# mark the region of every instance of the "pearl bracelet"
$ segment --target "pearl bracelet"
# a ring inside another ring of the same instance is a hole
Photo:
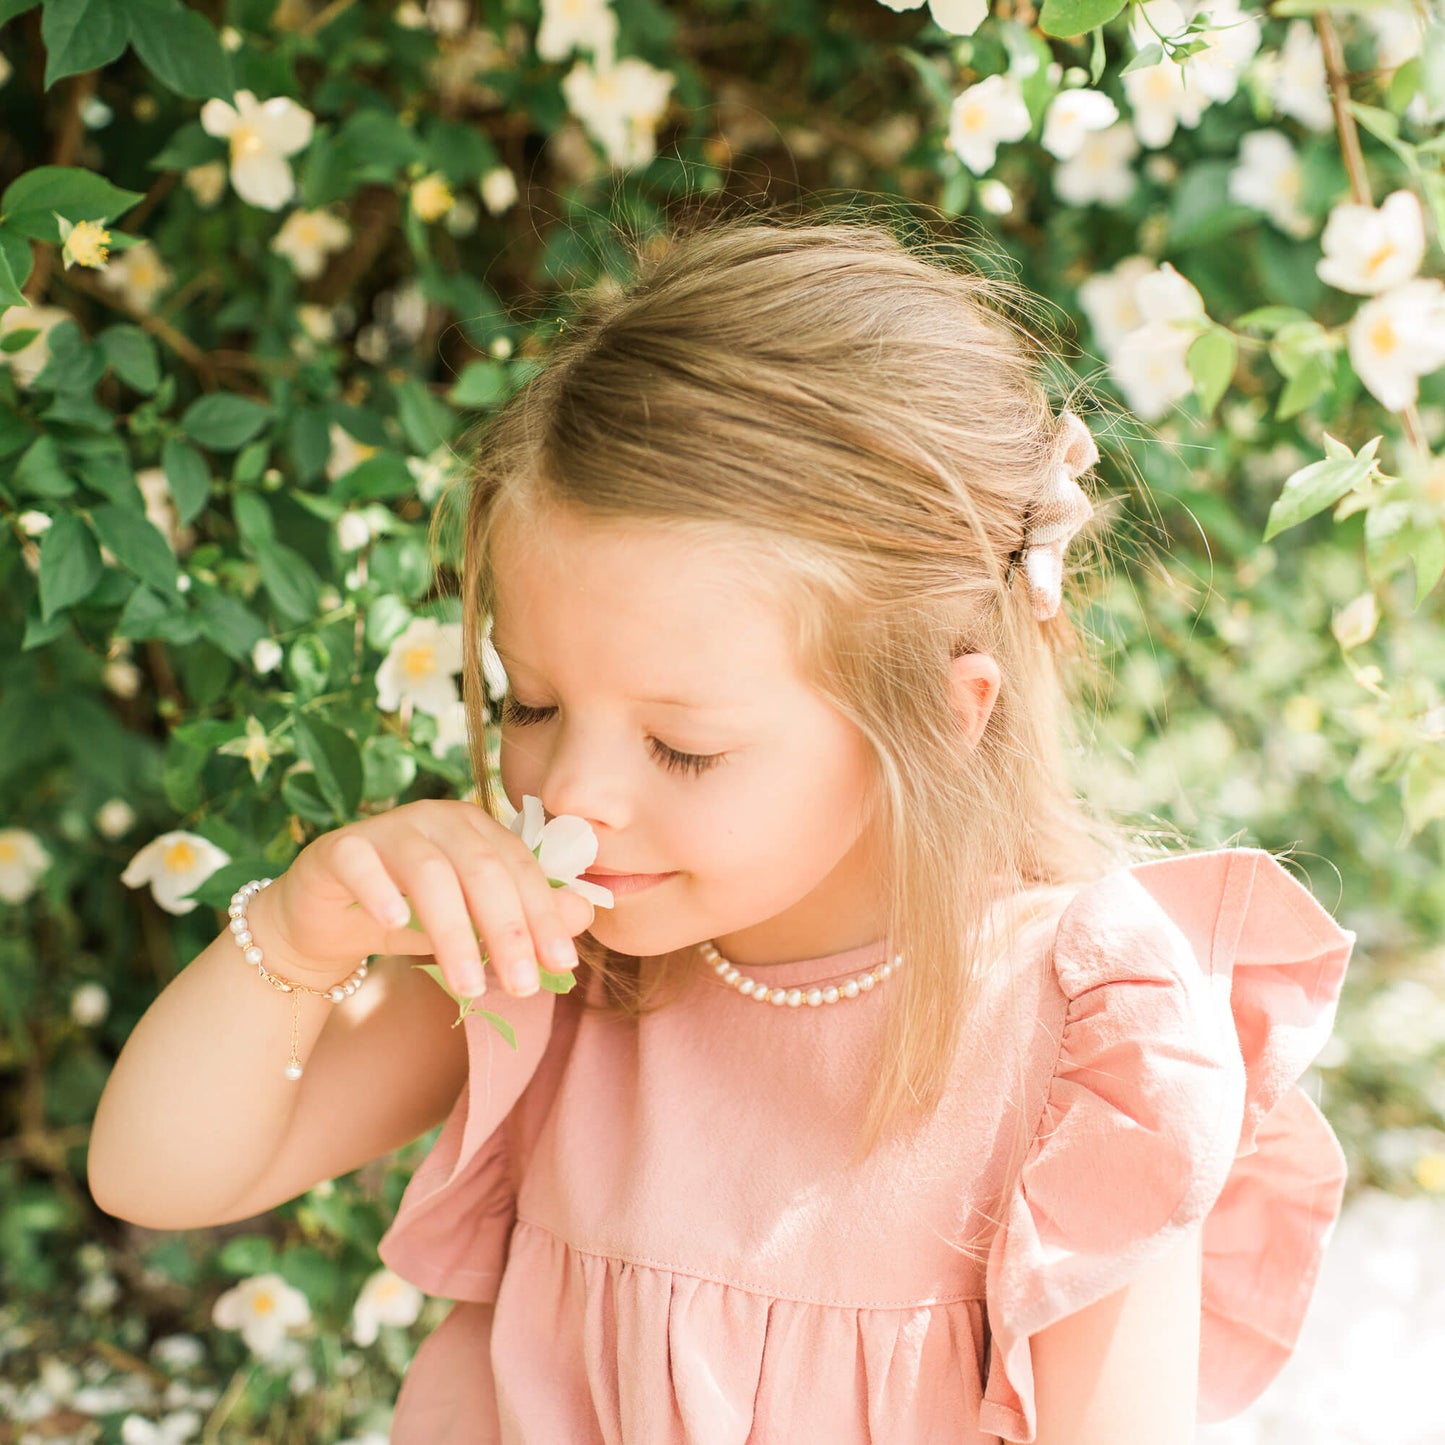
[[[293,994],[291,1050],[284,1077],[294,1081],[302,1077],[303,1069],[298,1057],[300,994],[307,993],[337,1003],[350,996],[360,987],[368,973],[368,963],[365,959],[344,981],[326,990],[318,990],[268,972],[263,965],[263,950],[256,944],[245,913],[251,899],[275,880],[268,878],[249,881],[231,897],[228,913],[230,920],[229,928],[247,963],[254,965],[263,979],[279,992]]]

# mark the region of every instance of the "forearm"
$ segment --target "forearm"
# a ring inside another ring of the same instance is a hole
[[[293,1010],[299,1000],[296,1053],[303,1067],[336,1005],[308,993],[285,994],[270,986],[244,958],[227,928],[175,977],[141,1017],[125,1044],[100,1099],[91,1132],[87,1171],[93,1197],[109,1214],[158,1229],[194,1227],[242,1193],[274,1157],[293,1114],[302,1082],[285,1078],[284,1069],[291,1052]],[[322,990],[341,980],[273,953],[267,889],[250,902],[248,913],[257,939],[264,942],[266,970]]]

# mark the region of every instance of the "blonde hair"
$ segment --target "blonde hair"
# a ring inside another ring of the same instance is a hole
[[[1042,370],[1053,351],[1007,310],[1030,311],[1031,292],[961,264],[941,242],[909,243],[854,209],[849,215],[752,215],[674,224],[669,235],[632,247],[636,275],[585,295],[550,345],[544,366],[483,426],[468,475],[461,538],[465,701],[479,802],[495,806],[483,724],[488,715],[480,651],[493,600],[488,558],[493,529],[505,508],[542,527],[552,506],[598,521],[653,522],[747,543],[795,624],[799,664],[821,695],[858,728],[871,747],[892,879],[887,946],[910,960],[890,983],[881,1052],[854,1162],[862,1162],[890,1130],[932,1112],[955,1065],[961,1029],[1000,949],[982,927],[1000,893],[1084,881],[1157,851],[1119,824],[1093,818],[1068,781],[1087,649],[1065,609],[1043,624],[1033,618],[1022,576],[1004,586],[1028,506],[1061,461],[1065,442]],[[683,970],[614,952],[582,934],[578,953],[602,978],[598,1009],[634,1018],[668,1001]],[[976,747],[964,745],[950,693],[950,659],[969,652],[991,653],[1003,673],[997,700]],[[1021,1112],[1017,1161],[1031,1124]]]

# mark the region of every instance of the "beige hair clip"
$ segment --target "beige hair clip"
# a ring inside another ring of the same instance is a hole
[[[1065,454],[1048,487],[1031,505],[1027,512],[1021,549],[1014,556],[1024,564],[1033,614],[1040,621],[1053,617],[1060,607],[1064,549],[1093,514],[1094,508],[1076,479],[1100,460],[1097,446],[1086,424],[1072,411],[1063,411],[1058,419],[1066,437]]]

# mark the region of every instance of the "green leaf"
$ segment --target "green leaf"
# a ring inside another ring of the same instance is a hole
[[[170,437],[163,444],[161,462],[176,508],[178,521],[181,526],[186,526],[204,510],[209,500],[211,480],[205,459],[195,448],[179,438]]]
[[[1242,330],[1259,329],[1270,335],[1287,325],[1312,322],[1308,313],[1293,307],[1270,304],[1250,310],[1237,318],[1233,324],[1235,329]]]
[[[232,502],[233,517],[243,545],[254,553],[275,542],[275,526],[269,505],[264,497],[252,490],[235,493]]]
[[[249,666],[250,654],[256,643],[268,633],[263,620],[239,599],[196,578],[188,595],[194,607],[201,633],[223,653],[237,662]]]
[[[321,586],[315,571],[301,554],[282,544],[273,543],[256,548],[256,556],[262,581],[276,606],[290,623],[297,624],[313,619],[317,613]]]
[[[33,253],[30,240],[0,226],[0,257],[7,264],[15,285],[22,288],[29,277],[33,263]]]
[[[58,245],[60,238],[55,216],[57,212],[73,223],[83,219],[106,221],[128,210],[143,198],[142,193],[121,189],[94,172],[74,167],[41,166],[22,173],[0,197],[0,218],[12,233]]]
[[[39,556],[39,592],[42,619],[46,620],[87,597],[100,580],[104,569],[97,545],[88,528],[69,511],[59,511],[41,540]]]
[[[1046,0],[1038,16],[1039,27],[1046,33],[1061,38],[1068,38],[1086,33],[1110,21],[1125,8],[1127,0]]]
[[[1271,507],[1263,539],[1266,543],[1283,531],[1315,515],[1330,506],[1369,477],[1376,465],[1372,456],[1362,455],[1343,459],[1326,458],[1306,466],[1289,476],[1280,496]]]
[[[1141,49],[1117,72],[1119,76],[1141,70],[1151,68],[1161,63],[1164,58],[1163,46],[1157,42],[1152,42]]]
[[[97,338],[108,363],[117,376],[134,390],[144,395],[152,395],[160,384],[161,372],[157,350],[153,341],[140,327],[128,324],[121,324],[105,329]]]
[[[38,4],[40,0],[0,0],[0,25],[26,12]]]
[[[1232,379],[1237,357],[1237,347],[1233,335],[1225,328],[1214,326],[1197,337],[1186,351],[1186,364],[1191,375],[1204,417],[1211,417]]]
[[[0,311],[13,306],[28,306],[27,300],[21,291],[16,277],[11,267],[7,252],[0,248]]]
[[[58,445],[52,435],[42,434],[25,452],[16,466],[12,476],[13,483],[18,490],[35,496],[57,498],[68,496],[76,490],[75,482],[68,474],[61,461]]]
[[[293,732],[297,754],[313,767],[317,787],[330,806],[339,823],[346,823],[354,817],[361,798],[363,771],[360,753],[355,740],[343,731],[305,713],[293,715]]]
[[[112,504],[102,504],[92,510],[91,521],[100,540],[114,554],[120,564],[154,589],[176,599],[181,595],[177,585],[178,567],[176,557],[162,535],[143,512]]]
[[[45,0],[41,30],[47,57],[44,84],[46,90],[64,77],[104,66],[119,56],[125,49],[130,33],[130,18],[123,0]]]
[[[219,393],[201,398],[191,404],[181,418],[181,429],[196,442],[213,450],[226,451],[236,450],[257,435],[272,416],[269,405],[238,395]]]
[[[510,393],[510,385],[506,369],[499,362],[488,360],[469,363],[449,393],[449,399],[454,405],[466,408],[484,408],[498,405]]]
[[[189,99],[231,98],[233,91],[230,62],[213,27],[199,11],[169,0],[131,0],[131,39],[139,59],[172,91]]]

